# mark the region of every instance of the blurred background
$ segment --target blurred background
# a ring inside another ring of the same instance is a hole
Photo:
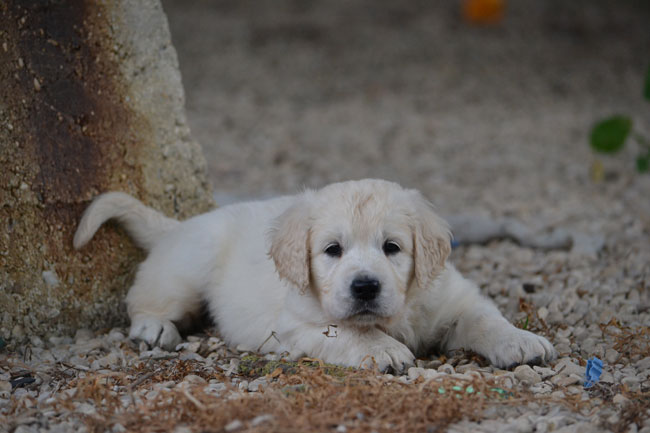
[[[595,158],[588,142],[590,129],[599,118],[622,112],[634,118],[635,129],[649,133],[650,105],[642,96],[644,75],[650,63],[650,3],[646,0],[531,0],[472,2],[457,0],[431,1],[339,0],[163,0],[185,84],[188,118],[194,136],[203,146],[218,204],[299,191],[303,186],[318,187],[333,181],[370,177],[386,178],[423,191],[443,213],[472,212],[514,216],[546,225],[577,225],[588,231],[617,230],[630,224],[649,232],[650,176],[635,173],[633,143],[620,154],[602,159],[606,175],[597,183],[590,171]]]

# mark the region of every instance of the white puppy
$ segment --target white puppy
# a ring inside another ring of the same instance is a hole
[[[181,341],[177,326],[196,314],[204,301],[225,342],[264,352],[286,353],[289,358],[308,356],[347,366],[373,365],[400,371],[413,364],[415,356],[424,356],[435,350],[470,349],[484,356],[496,366],[506,367],[522,363],[548,361],[557,355],[551,344],[544,338],[512,326],[489,300],[481,296],[476,285],[462,277],[446,259],[450,252],[450,233],[447,225],[418,191],[404,189],[394,183],[378,180],[361,180],[333,184],[317,191],[308,190],[298,195],[227,206],[182,222],[170,219],[123,193],[107,193],[97,198],[84,214],[74,239],[76,249],[87,243],[103,222],[114,217],[123,224],[137,243],[150,253],[141,265],[126,300],[131,321],[130,337],[171,349]]]

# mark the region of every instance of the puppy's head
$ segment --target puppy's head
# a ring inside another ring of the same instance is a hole
[[[433,212],[431,205],[417,191],[404,189],[394,183],[377,180],[363,180],[332,184],[318,191],[308,191],[299,196],[295,203],[277,219],[271,238],[270,254],[281,277],[304,291],[311,290],[317,296],[326,315],[334,320],[342,320],[364,325],[386,322],[401,312],[410,293],[418,288],[426,289],[441,270],[450,251],[450,233],[447,224]]]

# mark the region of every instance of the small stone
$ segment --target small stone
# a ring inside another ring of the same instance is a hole
[[[18,325],[15,325],[12,330],[11,335],[13,339],[17,340],[21,340],[23,339],[25,335],[22,326]]]
[[[242,421],[238,419],[236,419],[228,423],[224,428],[225,432],[229,432],[241,429],[244,425]]]
[[[186,342],[178,344],[175,349],[176,351],[180,351],[184,350],[195,353],[199,351],[201,345],[201,341],[196,341],[194,342]]]
[[[403,376],[399,376],[397,380],[398,380],[398,382],[405,384],[409,384],[413,382],[414,381],[407,376],[401,375]]]
[[[542,381],[541,376],[533,370],[530,366],[526,365],[521,365],[515,368],[514,373],[515,377],[520,381],[527,381],[531,384],[536,384]]]
[[[583,393],[583,387],[574,385],[570,386],[569,385],[566,389],[567,394],[572,395],[576,395],[582,393]]]
[[[454,374],[449,375],[449,378],[451,378],[466,381],[470,381],[474,379],[474,376],[467,374],[454,373]],[[440,375],[439,372],[438,375]]]
[[[535,394],[546,394],[551,393],[553,389],[552,385],[546,382],[540,382],[530,387],[530,391],[534,393]]]
[[[273,420],[274,416],[270,414],[262,414],[264,415],[259,415],[252,419],[251,422],[251,427],[255,427],[266,422]]]
[[[549,431],[548,424],[546,421],[542,420],[536,423],[534,431],[538,433],[546,433]]]
[[[635,366],[637,370],[641,371],[645,371],[650,370],[650,357],[646,357],[636,362]]]
[[[619,352],[612,348],[606,349],[604,359],[610,364],[615,364],[619,357]]]
[[[204,389],[206,392],[217,393],[217,394],[222,392],[226,390],[227,389],[227,385],[223,383],[219,382],[217,383],[211,383],[206,387]]]
[[[621,394],[616,394],[613,398],[612,400],[614,404],[620,405],[626,403],[628,400],[628,398],[627,398]]]
[[[593,354],[594,351],[596,346],[596,342],[595,339],[591,338],[587,338],[580,343],[580,346],[582,350],[587,356]]]
[[[346,426],[341,424],[337,426],[336,431],[339,433],[345,433],[347,432],[347,428]]]
[[[264,359],[270,361],[279,361],[281,358],[282,357],[278,354],[273,353],[269,353],[265,355],[264,354]]]
[[[635,376],[626,376],[621,379],[621,383],[628,386],[631,391],[638,391],[640,387],[640,383],[641,381],[639,377]]]
[[[565,375],[575,374],[583,376],[585,371],[585,367],[583,367],[573,362],[572,358],[562,358],[557,362],[553,368],[558,374]]]
[[[570,345],[566,343],[562,343],[560,344],[555,344],[555,348],[558,353],[567,355],[571,353],[573,351]]]
[[[568,376],[560,375],[556,375],[550,379],[552,384],[559,386],[564,387],[572,385],[581,382],[582,378],[574,374]]]
[[[0,399],[9,399],[11,394],[12,387],[10,382],[8,381],[4,380],[0,381]]]
[[[186,375],[183,379],[183,382],[191,384],[206,384],[207,382],[205,379],[197,375],[192,374],[188,374],[190,375]]]
[[[611,373],[603,371],[599,380],[601,382],[609,384],[613,384],[615,381],[613,376]]]
[[[139,359],[144,359],[163,360],[177,358],[179,354],[176,352],[169,352],[165,351],[159,347],[155,347],[150,351],[144,351],[140,353]]]
[[[424,360],[423,365],[417,365],[425,368],[432,369],[436,369],[436,370],[444,363],[439,360],[440,359],[436,359],[434,360],[429,361],[425,361]]]
[[[452,365],[445,363],[446,364],[442,364],[438,369],[438,372],[447,374],[451,374],[455,373],[454,367]]]
[[[112,343],[122,341],[126,338],[124,334],[119,329],[113,328],[109,333],[107,337],[107,342]]]
[[[70,347],[70,351],[76,355],[87,356],[91,352],[106,348],[106,344],[104,340],[100,338],[94,338],[90,339],[81,341]]]
[[[41,85],[38,79],[36,78],[34,78],[33,82],[34,88],[37,92],[41,90]]]
[[[39,431],[34,427],[33,427],[25,425],[19,425],[14,431],[14,433],[36,433]]]
[[[172,381],[164,381],[166,382],[154,383],[153,385],[154,389],[170,389],[175,387],[176,386],[176,382]]]
[[[435,370],[417,367],[411,367],[408,371],[408,377],[414,380],[422,376],[425,380],[434,379],[444,374]]]
[[[544,380],[555,375],[556,373],[554,370],[549,368],[537,366],[533,366],[533,370],[538,374],[541,376],[542,380]]]
[[[248,388],[247,388],[249,392],[256,392],[260,390],[260,388],[265,389],[268,384],[268,379],[265,377],[259,377],[248,384]]]
[[[207,342],[209,351],[215,351],[219,348],[225,346],[225,342],[224,342],[218,338],[214,337],[209,337]]]
[[[54,288],[58,287],[59,283],[60,283],[57,275],[54,271],[48,270],[42,272],[42,277],[48,288]]]
[[[181,352],[179,356],[179,359],[183,361],[192,360],[192,361],[205,362],[205,358],[204,358],[200,355],[198,353],[190,352]]]
[[[119,357],[115,352],[111,352],[105,356],[94,361],[92,365],[94,370],[101,368],[113,367],[118,365],[119,361]]]
[[[507,372],[507,373],[496,376],[495,379],[499,386],[506,388],[513,388],[515,384],[515,377],[513,372]]]
[[[547,308],[545,307],[540,307],[537,312],[537,314],[540,319],[545,321],[549,314],[549,312]]]
[[[76,409],[77,411],[86,415],[93,415],[97,412],[94,406],[88,403],[82,403],[78,405]]]
[[[225,371],[224,372],[225,377],[229,377],[237,372],[240,363],[240,359],[236,358],[231,358],[228,366],[224,368],[222,367]]]
[[[471,371],[474,371],[479,368],[477,364],[472,363],[468,363],[468,364],[461,365],[456,367],[456,372],[459,373],[464,374]]]
[[[519,417],[519,418],[508,424],[514,427],[515,431],[522,432],[527,432],[531,431],[532,424],[530,420],[529,420],[524,416]]]
[[[40,348],[41,347],[43,347],[43,341],[37,336],[33,336],[31,337],[30,338],[30,342],[32,346]]]
[[[81,344],[79,343],[85,342],[93,338],[94,334],[91,330],[81,328],[83,329],[78,329],[75,334],[75,340],[76,344]]]

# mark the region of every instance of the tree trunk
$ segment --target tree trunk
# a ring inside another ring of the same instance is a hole
[[[213,205],[205,174],[205,162],[198,144],[191,140],[184,113],[184,96],[175,51],[172,45],[166,18],[158,0],[134,0],[118,2],[72,1],[11,1],[0,2],[0,226],[0,335],[13,346],[32,336],[69,333],[80,327],[99,329],[125,322],[123,300],[135,267],[143,255],[116,226],[110,224],[101,229],[89,245],[79,252],[72,249],[72,238],[81,213],[96,194],[111,190],[128,192],[170,216],[182,218],[208,210]]]

